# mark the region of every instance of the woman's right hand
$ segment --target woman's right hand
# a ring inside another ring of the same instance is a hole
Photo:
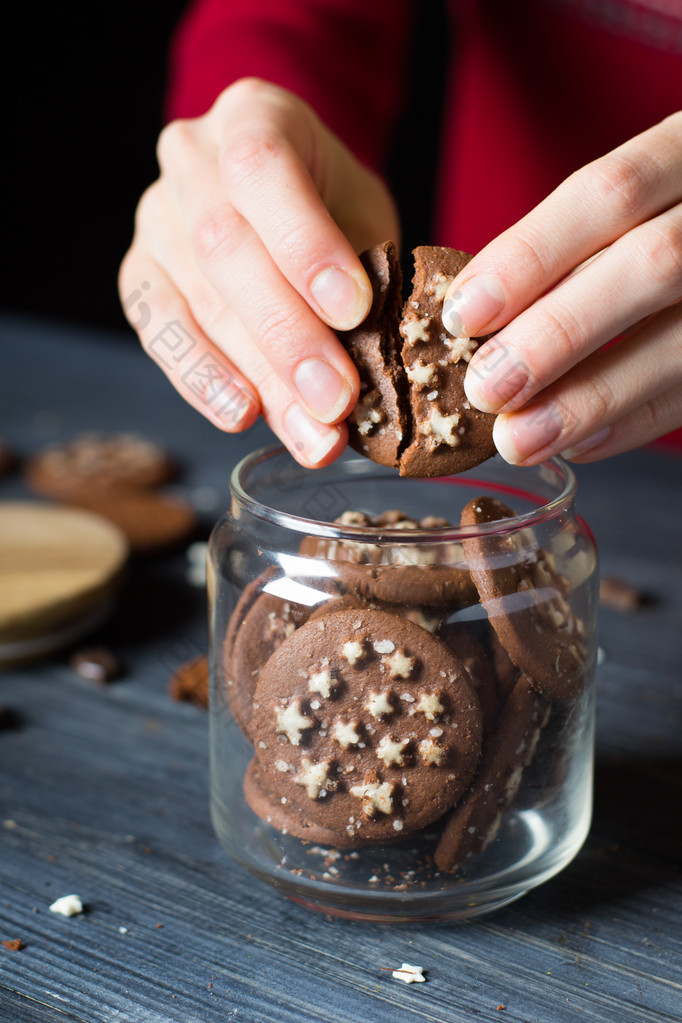
[[[382,181],[359,163],[304,102],[284,90],[257,79],[242,79],[225,90],[204,117],[170,123],[161,133],[158,149],[161,176],[144,192],[137,210],[134,238],[120,269],[119,288],[123,307],[145,350],[161,367],[179,393],[219,428],[232,433],[248,428],[260,414],[300,463],[311,468],[331,463],[345,447],[348,432],[343,421],[358,399],[359,383],[356,369],[331,328],[347,331],[365,318],[372,300],[371,286],[356,253],[388,238],[399,240],[395,207]]]

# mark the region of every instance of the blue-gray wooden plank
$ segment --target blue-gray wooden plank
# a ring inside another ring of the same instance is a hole
[[[631,615],[604,611],[599,636],[606,658],[599,671],[595,824],[584,850],[563,874],[492,917],[462,925],[381,926],[326,920],[280,897],[229,861],[213,835],[208,815],[206,714],[167,699],[169,667],[206,642],[202,598],[184,582],[182,556],[140,569],[139,586],[158,597],[157,622],[111,624],[127,668],[125,679],[101,690],[79,680],[60,661],[0,674],[0,703],[16,712],[20,727],[0,733],[0,939],[20,937],[27,946],[18,953],[0,948],[0,1020],[15,1023],[176,1023],[295,1023],[463,1023],[469,1021],[671,1023],[682,1018],[680,848],[682,681],[682,604],[679,563],[680,464],[674,457],[646,452],[579,469],[579,507],[597,534],[605,571],[622,574],[659,597],[658,604]],[[241,439],[222,436],[181,403],[155,368],[118,337],[7,318],[3,325],[0,434],[25,452],[82,428],[138,429],[165,442],[187,461],[186,486],[209,484],[226,498],[228,473],[236,458],[268,437],[263,427]],[[88,906],[85,915],[67,920],[48,912],[53,899],[74,890]],[[385,970],[406,960],[426,967],[429,982],[405,988]],[[20,483],[8,481],[0,490],[0,497],[21,494]]]

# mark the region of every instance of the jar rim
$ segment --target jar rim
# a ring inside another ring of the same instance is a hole
[[[535,466],[519,467],[521,471],[541,473],[550,474],[563,489],[548,502],[526,489],[487,484],[496,489],[538,502],[538,506],[528,511],[507,518],[465,527],[457,523],[441,527],[420,528],[407,530],[388,526],[375,527],[342,524],[299,515],[276,508],[257,499],[247,492],[247,475],[264,462],[277,457],[288,456],[293,466],[303,474],[320,471],[301,466],[283,445],[272,444],[258,449],[243,457],[235,466],[230,476],[230,490],[242,509],[255,518],[307,535],[356,541],[376,542],[379,534],[382,541],[391,541],[397,544],[455,541],[475,536],[510,533],[537,525],[567,512],[575,498],[577,479],[572,469],[561,457],[555,456]],[[462,486],[465,477],[458,475],[425,479],[424,482],[444,482]],[[340,464],[355,462],[386,472],[387,468],[359,455]],[[472,487],[473,481],[467,480],[465,485]]]

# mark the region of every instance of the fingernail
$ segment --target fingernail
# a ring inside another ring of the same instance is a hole
[[[612,429],[610,426],[602,429],[593,434],[581,442],[578,443],[561,451],[562,458],[570,459],[596,448],[610,437]]]
[[[490,341],[481,347],[469,366],[464,381],[464,388],[469,402],[482,412],[497,412],[526,386],[529,380],[529,372],[515,350],[511,348],[494,345]]]
[[[505,303],[505,295],[498,281],[493,277],[481,274],[468,280],[458,289],[446,297],[443,308],[442,321],[446,329],[454,336],[469,336],[479,333],[499,314]]]
[[[563,420],[557,409],[551,403],[518,413],[497,417],[493,427],[493,440],[500,455],[511,464],[519,464],[534,454],[539,452],[554,441],[559,435],[563,427]]]
[[[294,384],[302,400],[313,417],[324,422],[332,422],[339,418],[349,403],[352,392],[350,385],[329,363],[319,359],[307,359],[300,363],[294,372]]]
[[[336,267],[328,267],[320,272],[313,280],[310,286],[310,291],[325,319],[334,329],[347,330],[358,325],[367,316],[371,303],[371,297],[351,275]]]
[[[220,420],[220,424],[223,429],[229,432],[236,432],[242,422],[253,408],[254,400],[246,391],[236,389],[230,397],[221,407],[216,410]]]
[[[303,408],[294,402],[287,410],[284,416],[284,425],[294,449],[312,465],[317,465],[332,449],[338,442],[340,438],[340,431],[334,427],[330,428],[311,420]]]

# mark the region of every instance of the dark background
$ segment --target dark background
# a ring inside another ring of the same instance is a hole
[[[9,55],[16,48],[19,57],[13,63],[11,88],[5,90],[5,111],[11,142],[6,149],[6,203],[5,224],[7,267],[1,276],[1,305],[61,319],[123,327],[116,291],[117,267],[131,239],[135,205],[142,191],[156,176],[154,146],[161,124],[168,41],[187,0],[119,0],[113,5],[23,5],[12,28],[5,22],[5,45]]]
[[[134,211],[141,192],[156,177],[155,142],[161,126],[169,40],[188,0],[120,0],[114,5],[24,5],[4,27],[6,53],[11,71],[4,90],[5,268],[0,276],[0,306],[50,318],[113,327],[125,327],[116,292],[117,268],[132,236]],[[404,137],[405,126],[419,109],[420,137],[437,139],[439,115],[433,99],[443,94],[442,78],[447,41],[446,18],[441,0],[430,0],[427,19],[415,25],[411,74],[413,85],[410,102],[395,137]],[[401,176],[397,154],[387,171],[402,210],[405,252],[429,239],[431,197],[430,158],[411,165],[409,183]],[[444,52],[434,51],[434,40],[439,40]],[[428,53],[421,38],[428,33]]]

